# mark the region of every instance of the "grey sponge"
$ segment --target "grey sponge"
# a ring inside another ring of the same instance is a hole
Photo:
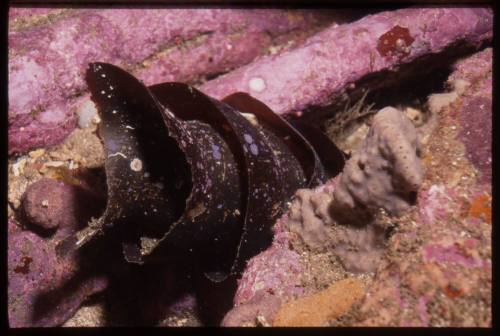
[[[392,107],[386,107],[378,112],[375,116],[370,130],[361,149],[354,154],[347,162],[338,184],[334,191],[334,205],[337,210],[345,210],[349,212],[359,209],[366,209],[371,211],[382,208],[394,215],[400,215],[410,206],[423,179],[423,169],[419,157],[419,139],[415,128],[410,120],[400,111]]]

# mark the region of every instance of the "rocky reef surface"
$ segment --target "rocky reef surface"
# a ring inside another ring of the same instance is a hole
[[[180,255],[144,267],[109,261],[118,256],[103,256],[90,249],[61,257],[55,249],[58,241],[100,215],[105,205],[104,151],[95,127],[101,122],[86,92],[80,73],[88,60],[110,61],[125,65],[144,82],[172,80],[199,82],[202,76],[234,70],[200,85],[202,91],[219,98],[236,91],[248,92],[291,119],[301,116],[322,128],[351,155],[342,173],[318,188],[298,190],[285,213],[274,226],[274,240],[268,249],[249,260],[232,299],[233,307],[219,323],[228,326],[491,326],[492,261],[491,257],[492,95],[492,11],[488,8],[403,8],[372,14],[349,24],[349,15],[321,15],[316,12],[256,11],[246,15],[235,10],[182,11],[170,26],[162,27],[163,14],[137,10],[128,16],[126,10],[14,9],[9,10],[9,127],[8,224],[8,306],[10,327],[135,325],[196,326],[211,324],[197,294],[201,285]],[[212,25],[209,33],[197,28],[204,17]],[[137,30],[137,36],[127,38],[126,25]],[[89,48],[113,40],[109,48]],[[432,60],[434,74],[423,71]],[[427,80],[417,88],[410,86],[423,78]],[[183,27],[190,16],[199,18]],[[360,104],[348,105],[364,96]]]
[[[283,318],[283,314],[290,316],[316,316],[310,320],[317,319],[318,295],[328,295],[332,290],[323,288],[339,283],[338,279],[362,277],[366,284],[362,295],[351,301],[350,312],[333,314],[318,325],[358,326],[491,326],[491,284],[492,280],[491,243],[491,165],[483,170],[484,162],[490,162],[491,135],[472,140],[463,137],[480,131],[464,121],[457,123],[457,115],[467,121],[472,113],[483,116],[481,120],[490,125],[482,128],[488,130],[491,125],[491,85],[488,99],[481,95],[491,83],[491,49],[487,49],[455,64],[448,81],[450,92],[431,95],[429,99],[434,121],[433,131],[422,145],[420,161],[425,172],[420,179],[419,187],[412,206],[397,217],[390,215],[392,203],[382,212],[368,216],[359,215],[356,219],[366,221],[355,225],[343,223],[344,216],[339,216],[335,196],[342,186],[343,174],[326,186],[313,190],[300,190],[290,208],[290,217],[285,217],[280,225],[289,227],[290,248],[280,251],[281,255],[290,254],[289,262],[299,259],[300,263],[286,269],[286,274],[292,274],[276,286],[274,279],[283,273],[275,271],[274,247],[249,261],[249,266],[241,281],[238,293],[245,293],[243,302],[252,302],[254,315],[242,314],[238,320],[236,315],[243,310],[241,297],[236,296],[234,310],[228,314],[228,321],[258,325],[263,318],[267,321],[274,320],[276,325],[296,326],[309,325],[301,319]],[[268,305],[273,304],[272,295],[286,302],[295,302],[293,297],[304,297],[295,304],[283,304],[281,310],[269,312]],[[475,153],[485,153],[474,165],[466,141],[476,141]],[[476,64],[464,71],[463,65],[484,61],[488,57],[490,65],[478,73]],[[257,307],[251,296],[260,295],[261,288],[267,291],[268,298]],[[487,101],[482,106],[470,111],[470,101],[477,100],[479,96]],[[345,303],[344,294],[329,295],[329,302]],[[312,287],[318,288],[311,294],[298,293],[297,289]],[[364,191],[365,199],[382,202],[387,196],[370,199],[370,191]],[[350,158],[357,161],[367,147],[363,147]],[[276,272],[266,277],[267,282],[252,275]],[[328,268],[335,274],[327,277],[319,275]],[[446,104],[437,104],[436,99],[446,99]],[[365,146],[373,141],[367,136]],[[284,261],[280,261],[280,266],[289,265]],[[391,191],[387,188],[386,195],[391,196]],[[361,185],[369,188],[370,182]],[[349,212],[350,216],[361,211]],[[448,100],[451,92],[454,99]],[[344,170],[349,171],[349,162]]]
[[[247,11],[240,9],[47,9],[12,8],[10,14],[8,74],[9,72],[9,153],[23,153],[34,148],[51,146],[61,142],[76,127],[76,116],[89,100],[83,75],[88,63],[99,61],[122,65],[148,84],[174,80],[181,81],[191,81],[202,80],[206,76],[228,71],[251,61],[257,56],[264,53],[288,48],[335,18],[334,14],[325,14],[318,11],[290,11],[270,9],[257,9]]]

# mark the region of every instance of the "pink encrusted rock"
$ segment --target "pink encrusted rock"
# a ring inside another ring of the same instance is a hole
[[[50,8],[10,8],[8,16],[9,20],[13,20],[22,17],[26,18],[27,17],[42,15],[46,15],[57,10],[58,9]]]
[[[393,70],[400,65],[409,63],[424,55],[439,53],[446,48],[459,42],[477,46],[492,38],[492,24],[493,14],[491,8],[439,8],[411,8],[385,12],[367,16],[358,21],[338,26],[333,25],[309,38],[304,44],[295,49],[276,55],[263,57],[246,66],[240,68],[204,84],[200,89],[207,94],[220,99],[236,91],[246,92],[265,103],[277,113],[286,114],[315,107],[322,107],[331,104],[333,99],[340,97],[346,88],[369,74],[387,70]]]
[[[302,267],[299,261],[299,255],[295,252],[289,249],[288,245],[289,239],[288,234],[283,228],[283,221],[286,221],[286,215],[279,220],[275,226],[275,236],[271,247],[254,257],[249,261],[241,278],[238,282],[238,288],[234,300],[234,305],[238,306],[249,301],[260,291],[264,291],[284,300],[303,294],[303,289],[300,284],[300,275],[303,271]]]
[[[81,223],[85,223],[93,215],[99,214],[103,207],[103,200],[90,192],[76,185],[71,185],[53,179],[43,178],[28,187],[22,198],[23,209],[27,219],[32,224],[49,230],[61,227],[60,234],[64,233],[69,230],[76,230]]]
[[[30,28],[34,26],[39,25],[48,20],[52,20],[56,17],[63,15],[72,10],[68,8],[45,8],[39,7],[27,8],[23,7],[19,8],[14,7],[10,7],[8,14],[9,31],[17,31]]]
[[[89,274],[85,275],[81,273],[81,266],[77,258],[73,256],[58,258],[55,252],[56,239],[46,238],[41,238],[34,233],[17,228],[17,223],[13,220],[9,220],[8,251],[8,300],[9,322],[10,327],[43,327],[60,325],[73,315],[84,300],[89,296],[106,288],[107,279],[102,276]]]
[[[21,232],[22,230],[21,226],[19,225],[15,219],[9,217],[8,220],[8,235]]]
[[[491,134],[491,49],[486,49],[456,63],[448,82],[455,90],[456,99],[445,109],[440,112],[440,123],[437,127],[459,129],[458,139],[465,143],[466,155],[480,173],[477,179],[468,179],[466,172],[455,168],[457,174],[462,174],[462,183],[457,184],[452,175],[428,175],[440,181],[425,181],[425,187],[419,193],[417,201],[418,212],[400,224],[387,243],[387,252],[365,299],[357,313],[360,317],[357,325],[368,326],[382,325],[401,326],[416,326],[491,327],[491,292],[492,288],[491,237],[492,230],[491,211],[491,185],[488,179],[491,175]],[[438,138],[443,135],[438,128],[433,134],[435,142],[440,143],[447,140]],[[453,151],[443,147],[444,153],[439,153],[439,146],[434,154],[448,157]],[[454,147],[461,147],[460,143],[454,143]],[[458,158],[463,159],[460,149]],[[448,168],[446,161],[443,167]]]
[[[186,42],[186,46],[175,44],[166,50],[162,51],[155,56],[143,62],[147,67],[138,67],[135,73],[138,78],[148,85],[170,81],[178,81],[189,82],[198,79],[200,75],[216,74],[228,71],[240,65],[249,63],[267,47],[275,38],[258,31],[249,31],[244,34],[236,33],[228,34],[224,32],[214,32],[210,34],[202,34],[198,37]],[[297,43],[302,38],[293,32],[287,35]],[[285,38],[281,34],[279,38]]]
[[[418,204],[423,206],[419,207],[419,217],[422,224],[427,225],[433,225],[436,221],[445,219],[451,215],[454,210],[453,203],[453,199],[457,197],[456,193],[442,185],[433,185],[425,191],[419,194],[418,199]]]
[[[473,210],[475,198],[488,193],[480,186],[463,196],[459,190],[442,185],[432,185],[423,191],[418,201],[419,214],[416,222],[404,223],[390,239],[388,243],[388,252],[358,312],[360,320],[356,325],[367,326],[477,326],[484,327],[491,326],[491,283],[492,279],[491,258],[491,225],[486,218],[477,218],[477,210]],[[464,213],[468,200],[472,200],[471,210]]]
[[[101,274],[87,256],[76,254],[61,256],[56,255],[55,247],[61,239],[76,232],[93,216],[97,216],[104,206],[104,199],[97,194],[85,188],[84,181],[80,186],[67,184],[61,181],[44,178],[29,186],[22,198],[25,219],[31,224],[44,229],[41,233],[43,237],[34,232],[24,230],[13,220],[9,220],[8,243],[8,274],[9,284],[8,291],[9,325],[13,327],[57,326],[63,323],[72,316],[87,297],[106,288],[107,284],[107,277]]]
[[[422,248],[423,259],[428,262],[434,262],[442,264],[445,263],[449,263],[470,268],[484,267],[489,265],[487,261],[481,259],[467,254],[469,253],[464,253],[463,247],[459,244],[454,243],[452,244],[446,242],[442,243],[429,243]],[[476,248],[479,241],[475,239],[469,239],[463,242],[464,246],[468,246],[471,249]]]
[[[491,184],[492,169],[491,165],[492,161],[492,99],[491,97],[476,97],[466,100],[464,99],[462,107],[460,110],[462,127],[461,137],[466,146],[468,158],[480,172],[480,181]]]
[[[256,292],[253,298],[244,304],[238,306],[227,313],[222,322],[221,325],[226,327],[251,326],[255,325],[257,323],[265,323],[268,327],[273,320],[281,305],[281,300],[272,294],[270,294],[263,290]]]
[[[485,96],[491,93],[492,70],[493,52],[493,48],[485,48],[485,49],[470,56],[464,58],[456,62],[453,66],[454,70],[449,77],[448,80],[449,84],[460,80],[465,81],[468,83],[467,87],[474,89],[472,95],[477,94]]]
[[[181,81],[192,80],[206,74],[221,72],[248,62],[272,44],[274,36],[292,32],[306,30],[330,19],[318,11],[287,11],[270,9],[262,10],[216,9],[150,9],[144,10],[122,9],[75,9],[68,14],[27,29],[9,31],[9,153],[20,153],[36,147],[56,145],[75,128],[74,113],[80,102],[74,98],[86,91],[83,75],[89,62],[107,62],[123,66],[150,82],[164,79]],[[169,66],[167,72],[160,70],[162,66]],[[172,52],[165,52],[165,48],[170,48]],[[186,62],[184,57],[189,57],[190,61]]]
[[[74,114],[76,106],[72,105],[70,98],[75,96],[84,86],[83,74],[88,62],[96,61],[117,62],[116,45],[106,43],[119,37],[119,32],[108,25],[101,16],[85,13],[68,17],[51,25],[9,34],[9,153],[25,151],[40,145],[49,146],[56,144],[66,137],[76,125]]]
[[[483,51],[461,60],[454,65],[455,69],[447,81],[453,84],[460,80],[468,86],[458,100],[458,115],[460,123],[460,138],[466,146],[467,156],[480,173],[479,180],[484,183],[491,184],[492,142],[492,65],[493,57],[491,48],[488,48]]]
[[[167,9],[102,9],[97,13],[107,19],[109,23],[122,31],[123,37],[119,42],[122,47],[120,52],[123,59],[130,63],[140,62],[156,52],[170,45],[181,44],[183,40],[190,40],[204,35],[223,34],[235,35],[239,33],[248,33],[268,31],[271,36],[285,33],[293,29],[305,28],[316,20],[325,22],[329,16],[321,15],[319,11],[287,11],[272,9],[258,9],[246,10],[213,8],[201,9],[171,8]]]

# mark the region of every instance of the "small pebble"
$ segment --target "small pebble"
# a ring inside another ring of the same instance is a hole
[[[26,159],[24,158],[12,165],[12,169],[14,176],[18,176],[24,172],[24,168],[26,163]]]
[[[52,161],[44,163],[44,167],[60,167],[64,165],[65,163],[62,161]]]
[[[35,160],[40,157],[44,155],[45,153],[45,149],[38,149],[33,151],[32,151],[28,153],[29,157]]]
[[[92,123],[97,124],[99,124],[101,121],[100,117],[97,115],[95,115],[92,119]]]

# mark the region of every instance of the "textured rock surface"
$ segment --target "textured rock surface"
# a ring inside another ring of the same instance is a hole
[[[60,259],[55,255],[55,247],[57,236],[50,238],[43,238],[30,231],[22,231],[14,220],[9,220],[8,251],[8,301],[9,323],[10,327],[35,327],[56,326],[61,324],[74,314],[84,300],[89,296],[106,288],[107,278],[91,273],[83,274],[85,268],[76,257],[70,256]]]
[[[28,187],[23,197],[24,224],[33,229],[33,232],[21,228],[15,220],[9,218],[8,251],[8,296],[9,326],[14,327],[56,326],[61,324],[74,314],[84,300],[89,296],[106,288],[108,280],[100,271],[98,265],[93,264],[87,254],[70,255],[58,257],[55,251],[56,244],[68,234],[72,234],[82,227],[91,216],[96,216],[103,208],[104,200],[84,187],[83,183],[79,186],[73,185],[47,178],[43,178]]]
[[[491,49],[486,49],[457,63],[454,72],[448,81],[453,89],[453,95],[445,93],[446,97],[435,95],[429,102],[437,126],[421,147],[421,160],[425,174],[416,201],[416,207],[410,207],[408,212],[398,218],[384,217],[362,228],[344,225],[325,225],[333,220],[324,217],[324,210],[320,211],[312,205],[311,198],[312,191],[292,203],[292,212],[295,203],[297,210],[294,234],[301,234],[301,227],[308,223],[304,217],[311,217],[318,232],[327,232],[329,236],[327,246],[342,262],[344,268],[352,271],[375,272],[373,282],[367,286],[367,295],[345,315],[330,319],[330,324],[345,326],[491,326],[491,283],[492,279],[491,258],[491,185],[485,182],[481,170],[476,170],[476,164],[469,153],[471,149],[462,143],[465,135],[469,135],[477,128],[463,120],[465,115],[471,121],[476,114],[486,113],[484,109],[468,109],[467,114],[461,111],[466,102],[479,96],[491,99],[490,74]],[[488,127],[484,127],[485,133],[477,142],[479,159],[491,171],[489,160],[491,154],[484,139],[491,137]],[[389,235],[381,225],[376,231],[377,225],[386,223],[393,227]],[[309,262],[319,260],[310,252]],[[265,272],[266,263],[260,262],[261,272]],[[286,218],[281,223],[284,228],[288,227]],[[318,235],[307,232],[304,236],[313,237]],[[301,265],[308,273],[310,266]],[[336,183],[331,183],[332,189],[336,191]],[[342,248],[343,239],[349,244]],[[251,272],[259,272],[254,266]],[[326,192],[320,188],[315,192]],[[304,206],[309,208],[302,214]]]
[[[275,224],[275,237],[272,247],[250,260],[242,277],[238,282],[239,286],[234,301],[235,307],[225,316],[232,325],[258,325],[264,322],[256,320],[259,314],[269,323],[275,312],[269,306],[273,307],[275,301],[286,302],[310,293],[314,283],[329,279],[341,280],[346,277],[345,269],[351,272],[373,272],[376,268],[384,248],[384,228],[375,223],[362,227],[338,225],[330,211],[332,194],[339,180],[338,177],[315,189],[302,189],[297,192],[287,214]],[[321,261],[321,254],[334,256],[336,267],[327,261]],[[311,256],[310,261],[304,262],[304,253]],[[314,260],[321,262],[317,265],[310,265]],[[338,269],[330,270],[322,267],[332,267]],[[326,319],[323,315],[322,324],[326,323]],[[305,252],[303,245],[307,246]],[[264,292],[266,299],[262,297]],[[316,272],[325,273],[321,275]],[[305,320],[301,323],[307,324]]]
[[[21,200],[27,187],[44,177],[62,180],[72,183],[82,182],[82,180],[75,181],[75,175],[80,170],[88,172],[92,171],[97,173],[96,168],[102,166],[104,159],[104,153],[101,142],[95,132],[95,124],[93,128],[77,129],[59,145],[49,150],[41,149],[31,151],[26,155],[9,159],[8,189],[9,217],[14,215],[11,211],[16,211],[21,209]],[[86,182],[87,186],[95,187],[102,184],[101,181],[96,182],[91,179]]]
[[[329,326],[329,321],[348,311],[355,302],[363,297],[364,291],[362,283],[356,279],[345,279],[334,283],[324,290],[312,295],[303,297],[286,303],[279,310],[273,322],[273,326],[288,327],[315,326]]]
[[[417,153],[420,146],[416,130],[411,121],[400,111],[391,107],[386,107],[377,113],[373,119],[373,123],[362,148],[353,155],[347,162],[334,193],[335,208],[340,212],[346,209],[349,214],[353,214],[358,210],[368,209],[372,211],[382,208],[395,215],[400,215],[409,208],[423,179],[423,170]]]
[[[80,223],[84,223],[89,220],[91,215],[97,213],[102,210],[103,200],[98,198],[94,195],[80,187],[63,183],[65,182],[44,178],[29,186],[26,191],[23,198],[23,210],[29,222],[44,229],[54,229],[60,227],[64,231],[68,228],[71,230],[78,227]]]
[[[68,8],[45,8],[37,7],[35,8],[11,7],[8,13],[9,27],[8,26],[9,31],[18,31],[39,25],[58,18],[68,14],[72,11]]]
[[[236,91],[246,92],[262,101],[277,113],[285,114],[306,109],[312,107],[329,105],[335,96],[340,96],[345,88],[368,74],[389,69],[393,69],[399,65],[410,62],[423,55],[437,53],[447,47],[460,41],[477,44],[492,37],[492,10],[484,8],[410,8],[369,15],[358,21],[340,26],[334,25],[311,37],[302,46],[278,55],[263,57],[246,66],[204,84],[200,89],[207,94],[220,99]]]
[[[458,62],[455,66],[455,70],[449,78],[449,83],[465,82],[469,87],[459,99],[458,115],[461,127],[460,138],[466,146],[468,158],[480,172],[479,180],[484,183],[491,184],[492,140],[492,70],[493,50],[489,48],[483,51],[463,60]]]
[[[75,111],[82,102],[82,98],[75,98],[85,90],[83,74],[89,62],[98,61],[122,65],[142,76],[147,82],[168,80],[189,81],[206,74],[220,72],[248,62],[275,42],[274,37],[297,30],[303,35],[306,30],[332,19],[316,11],[288,11],[269,9],[248,11],[235,9],[155,9],[143,10],[121,9],[76,9],[64,14],[53,13],[53,19],[37,21],[32,16],[50,15],[43,10],[39,13],[19,10],[11,11],[11,19],[21,20],[23,14],[27,14],[27,28],[9,30],[9,153],[22,152],[37,147],[51,146],[61,141],[75,126]],[[163,72],[159,67],[168,67]]]
[[[420,209],[416,221],[409,221],[399,229],[389,242],[388,256],[377,274],[373,285],[368,291],[368,295],[359,309],[360,324],[366,326],[384,325],[401,326],[488,326],[491,322],[491,247],[490,243],[491,225],[488,221],[475,214],[474,210],[467,211],[468,198],[474,200],[474,195],[464,195],[462,191],[440,185],[434,185],[422,193],[419,203]],[[484,206],[485,212],[480,212],[487,216],[491,208]]]
[[[426,178],[418,197],[416,209],[399,220],[387,246],[387,250],[373,282],[362,304],[342,325],[353,325],[372,326],[379,325],[402,326],[475,326],[486,327],[491,326],[491,290],[492,286],[491,239],[492,222],[491,213],[491,185],[484,182],[482,172],[477,173],[474,160],[469,161],[471,148],[462,142],[468,130],[474,130],[469,123],[463,121],[462,107],[471,99],[476,99],[481,87],[484,91],[479,95],[491,101],[492,91],[488,89],[490,81],[491,50],[487,49],[457,63],[449,81],[455,89],[456,97],[437,111],[438,125],[423,150],[423,160],[426,170]],[[491,153],[483,150],[484,141],[477,141],[480,162],[485,163],[485,167],[491,171],[491,165],[487,163]],[[467,119],[479,118],[485,110],[473,109],[467,111]],[[488,128],[484,128],[485,138],[491,137]]]
[[[271,247],[265,251],[254,257],[248,262],[244,273],[238,283],[238,289],[235,295],[234,302],[236,307],[249,301],[261,290],[274,294],[278,298],[285,300],[303,293],[303,289],[300,284],[300,275],[303,270],[299,260],[299,255],[288,248],[289,240],[289,233],[284,230],[283,226],[283,222],[287,220],[286,215],[279,220],[275,226],[275,236]]]
[[[279,309],[281,304],[281,300],[272,294],[267,293],[263,290],[257,292],[253,298],[247,302],[231,310],[224,318],[221,324],[223,326],[229,327],[248,326],[254,326],[258,324],[269,327]]]
[[[300,233],[310,220],[314,220],[314,207],[311,203],[311,198],[322,198],[321,191],[327,196],[332,191],[332,183],[328,183],[314,191],[306,189],[298,191],[298,198],[292,202],[290,211],[276,222],[274,229],[275,234],[272,246],[249,261],[241,278],[238,282],[238,288],[234,300],[234,308],[226,316],[223,323],[227,325],[255,325],[271,323],[275,312],[274,306],[279,302],[285,302],[304,295],[305,291],[302,278],[306,270],[300,259],[300,254],[291,247],[291,241],[297,232],[292,233],[288,230],[292,227]],[[312,230],[305,228],[311,235],[311,241],[316,242],[317,233]],[[325,228],[325,223],[314,222],[321,226],[317,229],[322,232]],[[307,216],[300,213],[302,208],[306,208]],[[325,209],[317,209],[326,216]]]

